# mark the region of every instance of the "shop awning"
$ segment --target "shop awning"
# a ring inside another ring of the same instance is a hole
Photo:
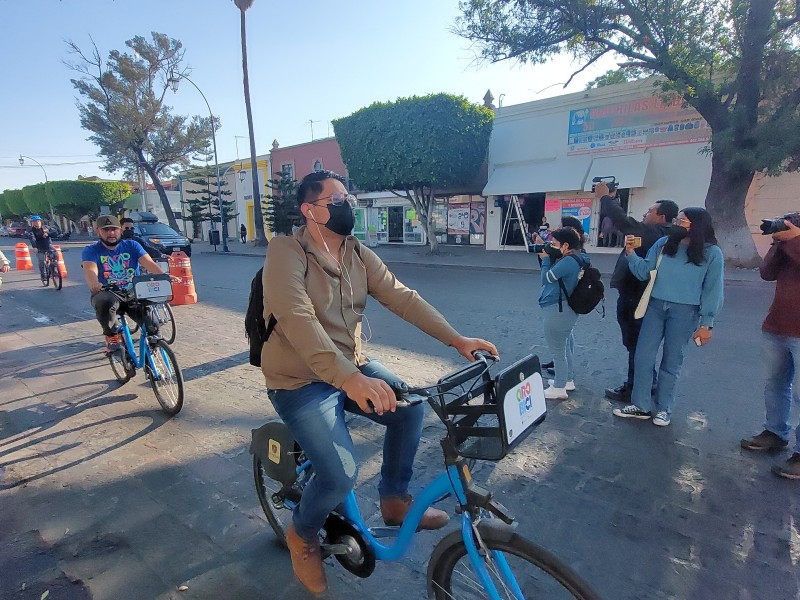
[[[599,157],[594,159],[584,185],[584,191],[591,191],[592,179],[596,177],[615,176],[620,188],[640,188],[645,187],[645,181],[651,155],[646,153],[619,156]]]
[[[542,161],[525,161],[496,165],[489,177],[482,195],[491,196],[557,191],[568,191],[580,189],[586,175],[591,157],[571,157],[564,159],[557,159]]]

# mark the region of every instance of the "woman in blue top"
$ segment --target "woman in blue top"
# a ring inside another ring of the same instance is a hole
[[[620,409],[614,409],[614,415],[625,418],[649,419],[654,411],[653,423],[660,426],[669,425],[675,398],[675,386],[681,370],[686,345],[692,338],[699,347],[711,341],[714,320],[723,304],[724,260],[716,239],[710,215],[704,208],[685,208],[675,220],[672,234],[657,241],[643,259],[634,253],[632,236],[626,236],[626,251],[630,270],[640,281],[648,280],[650,271],[655,269],[660,254],[661,260],[646,313],[643,320],[635,355],[635,372],[630,404]],[[663,340],[663,354],[658,373],[658,381],[654,397],[651,390],[657,354]]]
[[[567,300],[560,288],[559,279],[564,283],[567,294],[571,294],[578,282],[581,264],[588,265],[589,259],[581,250],[582,244],[578,233],[573,227],[564,227],[553,232],[551,240],[541,255],[541,283],[542,287],[539,302],[544,314],[544,332],[546,341],[553,356],[555,376],[544,393],[546,399],[568,399],[567,391],[574,390],[573,357],[574,344],[571,338],[572,330],[579,316],[569,306]]]

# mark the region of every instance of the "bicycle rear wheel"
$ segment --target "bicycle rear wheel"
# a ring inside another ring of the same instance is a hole
[[[253,467],[256,491],[260,503],[268,522],[282,546],[287,547],[286,532],[292,520],[292,510],[285,505],[282,499],[275,495],[282,489],[282,484],[268,477],[259,456],[253,456]],[[300,499],[301,493],[299,489],[292,499],[297,503]]]
[[[182,409],[184,398],[184,385],[182,373],[172,350],[164,340],[159,339],[150,346],[150,351],[156,370],[155,374],[147,369],[149,379],[155,395],[164,412],[172,416],[177,414]]]
[[[173,312],[170,305],[168,303],[164,303],[153,308],[158,319],[160,327],[160,334],[162,338],[167,344],[171,344],[175,341],[177,331]]]
[[[135,367],[133,367],[129,356],[124,346],[108,355],[108,359],[115,377],[120,384],[124,384],[132,378],[135,373]]]
[[[500,598],[509,600],[546,598],[550,600],[570,599],[587,600],[599,600],[599,596],[570,568],[546,550],[505,528],[480,527],[481,536],[489,552],[480,552],[489,575],[496,588]],[[432,555],[428,573],[429,581],[428,587],[429,597],[439,600],[453,600],[491,598],[483,586],[469,559],[460,531],[456,531],[444,538]],[[509,568],[523,595],[516,594],[511,585],[502,574],[504,558]]]
[[[57,265],[51,264],[50,271],[50,277],[56,290],[61,290],[63,285],[63,279],[59,269]]]

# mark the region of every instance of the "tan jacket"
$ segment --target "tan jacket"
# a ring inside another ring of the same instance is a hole
[[[277,236],[270,240],[263,273],[264,301],[264,318],[268,323],[271,314],[275,316],[277,324],[269,339],[263,346],[261,358],[262,369],[268,389],[296,389],[311,382],[324,381],[339,389],[347,377],[368,361],[361,348],[361,322],[368,294],[399,316],[448,346],[459,335],[438,311],[421,298],[419,294],[401,283],[375,253],[352,236],[345,238],[342,264],[345,268],[345,274],[327,253],[318,249],[304,226],[292,236]]]

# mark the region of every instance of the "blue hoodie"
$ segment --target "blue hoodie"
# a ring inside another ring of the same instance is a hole
[[[568,295],[573,292],[578,282],[578,276],[582,267],[575,258],[579,258],[585,268],[591,264],[589,256],[582,251],[573,258],[569,255],[557,260],[553,265],[550,256],[541,259],[541,283],[542,287],[539,302],[539,306],[543,308],[558,303],[560,287],[557,280],[562,279]],[[563,306],[567,306],[567,298],[562,294]]]

